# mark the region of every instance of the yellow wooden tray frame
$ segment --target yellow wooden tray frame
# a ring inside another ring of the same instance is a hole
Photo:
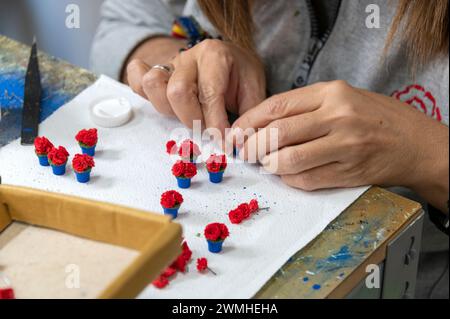
[[[134,298],[169,264],[181,253],[182,230],[180,225],[173,223],[169,217],[150,213],[120,206],[26,188],[4,185],[0,185],[0,233],[9,225],[15,221],[46,228],[93,240],[123,247],[139,251],[139,255],[98,297],[102,299],[111,299]]]

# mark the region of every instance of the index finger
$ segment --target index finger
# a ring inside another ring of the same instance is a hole
[[[274,96],[264,101],[257,106],[251,109],[244,114],[233,124],[232,128],[240,129],[244,130],[254,128],[252,129],[264,128],[272,122],[276,120],[295,115],[311,112],[319,108],[324,99],[325,83],[319,83],[313,85],[298,89]]]

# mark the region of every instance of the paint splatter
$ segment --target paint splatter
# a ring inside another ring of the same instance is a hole
[[[339,253],[333,254],[328,258],[328,261],[332,262],[335,261],[342,261],[347,260],[352,258],[352,256],[349,250],[348,246],[342,246],[338,252]]]

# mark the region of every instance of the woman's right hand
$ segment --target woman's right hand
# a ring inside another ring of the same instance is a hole
[[[145,61],[141,58],[134,58],[128,65],[126,71],[127,82],[134,91],[148,99],[160,113],[167,115],[175,115],[186,127],[193,128],[193,120],[202,120],[202,128],[218,128],[223,134],[225,128],[230,127],[227,111],[240,115],[262,102],[266,96],[266,85],[263,65],[255,55],[230,43],[218,40],[206,40],[192,48],[167,59],[165,64],[174,68],[172,73],[159,69],[151,68],[148,61]],[[158,46],[153,46],[153,50],[158,50]],[[170,41],[180,41],[174,39]]]

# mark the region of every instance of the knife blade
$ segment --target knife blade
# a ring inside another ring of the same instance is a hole
[[[41,107],[40,103],[42,91],[39,66],[36,40],[34,38],[26,74],[25,78],[24,93],[24,98],[22,116],[21,145],[29,145],[33,144],[35,139],[38,135],[38,130]]]

